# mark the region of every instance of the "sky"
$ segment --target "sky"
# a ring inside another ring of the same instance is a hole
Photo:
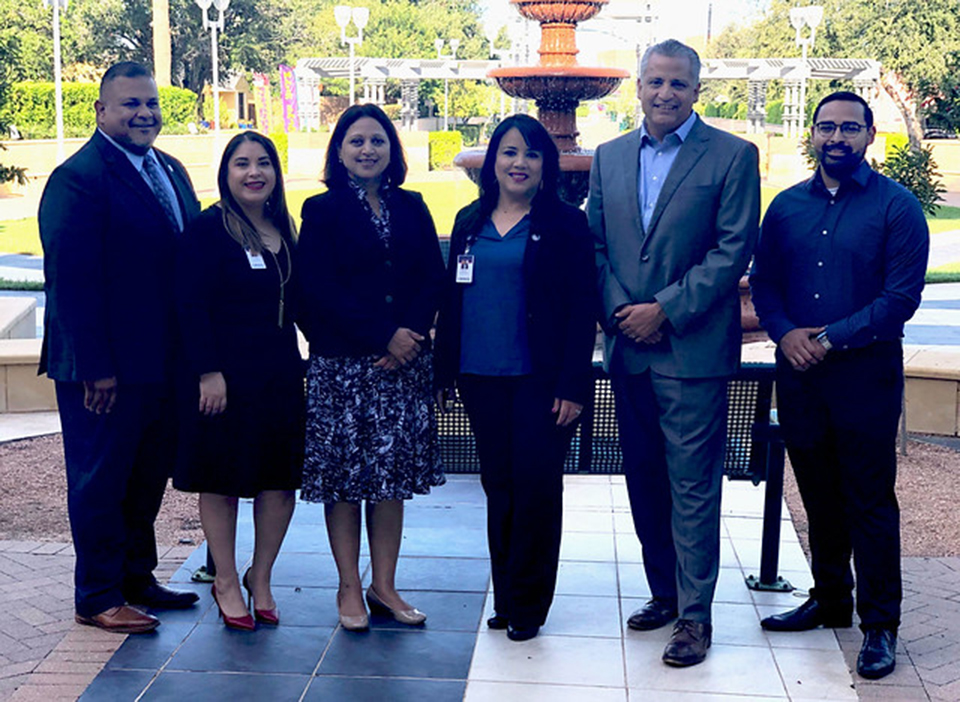
[[[733,23],[742,24],[760,12],[765,0],[651,0],[658,5],[660,18],[657,39],[675,38],[685,40],[696,37],[705,38],[707,30],[708,7],[712,5],[712,33],[715,37],[727,25]],[[578,29],[578,46],[581,50],[579,60],[582,64],[591,59],[596,51],[612,48],[611,44],[621,43],[623,48],[630,48],[635,41],[636,23],[623,21],[617,22],[603,21],[604,15],[635,12],[638,7],[646,4],[649,0],[612,0],[596,18],[581,25]],[[480,0],[485,9],[484,21],[495,26],[504,25],[514,20],[518,13],[508,0]]]

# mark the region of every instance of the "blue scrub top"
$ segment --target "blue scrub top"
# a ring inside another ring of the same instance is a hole
[[[463,297],[460,367],[461,373],[491,376],[515,376],[529,374],[532,369],[530,357],[526,318],[526,294],[523,276],[523,260],[530,233],[530,220],[528,214],[502,238],[492,221],[487,220],[468,252],[474,256],[473,283],[464,284]]]

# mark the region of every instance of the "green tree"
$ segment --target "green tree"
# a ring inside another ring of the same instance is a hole
[[[874,0],[824,0],[824,24],[819,28],[812,56],[878,59],[882,65],[880,80],[882,87],[894,101],[903,116],[912,148],[918,148],[922,135],[920,108],[925,96],[925,87],[932,83],[938,85],[950,74],[950,59],[960,51],[960,0],[885,0],[879,3]],[[794,45],[794,33],[789,23],[789,10],[794,4],[793,0],[772,0],[764,14],[754,25],[725,30],[711,46],[711,54],[722,57],[771,57],[796,56],[799,51]],[[812,83],[812,97],[838,86]]]

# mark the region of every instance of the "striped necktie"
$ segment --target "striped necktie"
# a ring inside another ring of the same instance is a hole
[[[180,232],[180,226],[175,211],[175,205],[171,200],[163,181],[163,177],[157,164],[148,154],[144,159],[143,164],[144,171],[147,176],[153,191],[164,211],[175,232]]]

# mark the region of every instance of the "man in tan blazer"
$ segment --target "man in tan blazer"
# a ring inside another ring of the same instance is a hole
[[[662,659],[668,664],[687,667],[704,661],[711,639],[711,605],[719,569],[720,499],[726,429],[726,384],[738,368],[741,338],[738,283],[747,266],[757,237],[760,201],[757,147],[707,125],[691,110],[698,97],[700,62],[696,51],[672,39],[649,48],[642,60],[638,91],[645,118],[640,128],[598,147],[592,167],[587,212],[595,239],[607,363],[614,389],[625,472],[636,532],[642,545],[644,567],[652,598],[628,619],[629,627],[641,630],[657,629],[679,617]]]

